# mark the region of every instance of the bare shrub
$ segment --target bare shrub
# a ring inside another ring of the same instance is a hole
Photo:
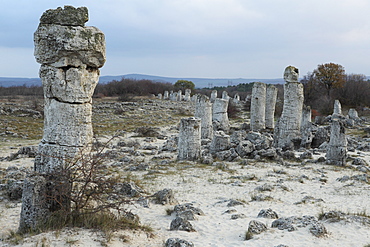
[[[139,218],[127,210],[127,205],[131,203],[133,199],[123,193],[119,188],[119,184],[127,179],[116,173],[112,174],[108,169],[106,164],[109,158],[108,152],[105,152],[107,145],[102,146],[104,147],[86,153],[82,153],[77,157],[70,160],[66,160],[65,165],[44,176],[48,179],[46,196],[48,208],[51,213],[50,217],[40,222],[38,229],[42,231],[51,229],[53,230],[65,227],[81,227],[97,229],[104,231],[116,229],[123,229],[128,228],[148,230],[151,228],[140,225]]]

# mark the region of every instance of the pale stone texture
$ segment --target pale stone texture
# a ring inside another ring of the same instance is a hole
[[[211,95],[210,99],[213,104],[214,101],[217,97],[217,90],[213,90],[211,93]]]
[[[213,134],[212,115],[212,104],[207,96],[198,94],[196,100],[195,110],[195,114],[194,116],[201,119],[201,138],[204,139],[212,139]]]
[[[177,97],[176,101],[182,101],[182,92],[180,89],[177,93]]]
[[[190,101],[191,99],[191,89],[187,89],[185,90],[184,101]]]
[[[46,188],[46,179],[42,176],[33,175],[35,176],[28,176],[24,181],[22,197],[22,206],[21,211],[19,228],[20,232],[26,231],[29,229],[37,229],[37,224],[40,222],[36,219],[41,218],[48,217],[49,213],[50,213],[47,207]]]
[[[228,91],[223,91],[222,94],[222,99],[229,100],[230,98],[227,92]]]
[[[98,82],[99,78],[99,70],[87,70],[85,66],[77,68],[72,67],[68,69],[61,68],[57,68],[49,65],[41,65],[40,72],[39,74],[42,79],[44,90],[44,94],[45,98],[54,98],[60,102],[73,103],[91,103],[92,95]]]
[[[342,115],[342,113],[341,104],[339,100],[335,100],[334,105],[333,115]]]
[[[217,152],[227,150],[229,149],[231,144],[230,141],[230,136],[225,134],[223,131],[218,131],[214,133],[210,147],[210,151],[212,154],[216,154]]]
[[[237,92],[234,96],[234,100],[238,102],[239,100],[240,102],[240,97],[238,93]]]
[[[192,117],[190,118],[185,118],[181,119],[180,126],[178,142],[178,160],[196,160],[200,158],[201,144],[201,119]]]
[[[165,91],[163,97],[164,100],[168,100],[169,98],[169,92],[167,91]]]
[[[311,119],[312,115],[310,106],[304,106],[303,109],[302,113],[301,128],[301,137],[302,135],[301,142],[301,146],[305,148],[310,148],[313,139],[312,128],[312,124]]]
[[[83,66],[87,66],[95,68],[99,68],[103,66],[106,60],[105,47],[105,40],[104,35],[98,28],[94,27],[66,26],[47,24],[40,24],[34,35],[36,61],[41,64],[48,64],[57,67],[64,67],[71,66],[76,67]]]
[[[162,98],[163,100],[163,97],[161,93],[159,93],[157,97],[157,98],[161,100]]]
[[[355,120],[359,120],[358,113],[355,109],[351,108],[350,108],[348,112],[348,117],[351,119]]]
[[[266,96],[265,115],[265,127],[269,129],[274,129],[275,125],[274,120],[275,111],[277,96],[278,91],[276,87],[270,84],[266,86]]]
[[[64,193],[71,193],[67,186],[69,181],[55,181],[55,173],[59,173],[63,168],[77,157],[89,151],[92,143],[93,134],[91,118],[92,114],[92,96],[99,79],[99,68],[105,64],[105,41],[104,34],[98,29],[94,27],[85,27],[84,24],[88,19],[87,7],[76,8],[65,5],[64,9],[60,8],[46,11],[41,18],[40,24],[34,35],[36,61],[41,63],[40,75],[43,85],[45,102],[44,135],[39,147],[39,154],[35,157],[34,169],[39,175],[30,176],[24,189],[22,201],[22,208],[19,231],[26,231],[35,227],[53,211],[60,209],[60,205],[56,207],[52,206],[53,202],[45,203],[45,197],[53,198],[56,188],[50,185],[56,184],[63,185]],[[68,209],[70,201],[60,201]]]
[[[330,139],[326,155],[327,163],[330,164],[340,166],[345,166],[346,162],[347,154],[347,142],[345,133],[345,129],[343,123],[337,120],[333,120],[331,124],[331,128]]]
[[[265,129],[265,115],[266,93],[266,84],[265,84],[261,82],[255,82],[252,89],[252,93],[251,104],[250,113],[251,117],[250,122],[250,126],[252,131],[259,131]]]
[[[229,100],[218,98],[217,97],[213,103],[212,115],[212,119],[214,127],[214,129],[219,130],[223,130],[224,132],[228,133],[230,128],[229,123],[228,115],[227,112]]]
[[[283,111],[280,119],[279,120],[277,128],[275,128],[274,135],[275,146],[279,148],[288,149],[293,149],[297,144],[300,145],[301,139],[300,127],[301,125],[303,102],[304,98],[303,89],[303,85],[298,82],[298,69],[292,66],[288,66],[284,73],[284,78],[286,82],[284,86],[284,100]]]

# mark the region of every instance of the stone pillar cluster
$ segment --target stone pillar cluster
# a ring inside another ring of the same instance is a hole
[[[255,82],[252,89],[251,104],[250,114],[251,114],[250,122],[251,130],[254,131],[260,131],[266,128],[269,129],[274,129],[275,126],[274,121],[275,108],[277,97],[277,88],[271,84],[267,85],[261,82]]]
[[[46,176],[59,170],[67,163],[72,161],[74,157],[88,151],[93,137],[92,120],[92,96],[99,79],[99,68],[103,66],[106,60],[105,51],[105,36],[98,28],[85,26],[88,19],[88,11],[86,7],[75,8],[71,6],[66,6],[62,8],[48,10],[42,15],[39,25],[34,35],[36,61],[41,64],[40,75],[43,84],[45,104],[44,132],[42,140],[39,146],[39,154],[35,160],[34,169],[36,173]],[[20,230],[35,227],[39,218],[45,216],[47,209],[42,208],[40,191],[46,188],[41,188],[43,177],[29,178],[25,183],[30,185],[24,190],[20,226]],[[49,183],[54,181],[44,181]]]

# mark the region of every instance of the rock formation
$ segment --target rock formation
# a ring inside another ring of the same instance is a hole
[[[212,104],[217,97],[217,90],[213,90],[211,93],[210,102],[211,100]]]
[[[347,154],[347,142],[345,133],[345,129],[343,123],[337,120],[333,120],[331,124],[330,140],[329,142],[327,151],[326,155],[327,163],[330,164],[340,166],[345,166],[346,162]]]
[[[29,177],[26,182],[29,186],[23,194],[20,227],[20,231],[34,228],[41,217],[45,217],[53,208],[49,205],[45,205],[47,200],[45,198],[49,192],[45,189],[46,184],[52,184],[57,181],[45,181],[77,156],[89,150],[89,146],[92,142],[93,134],[91,118],[92,114],[92,96],[99,79],[99,68],[105,64],[105,36],[97,27],[84,27],[85,22],[89,20],[87,7],[75,8],[69,5],[63,8],[47,10],[41,17],[39,26],[34,35],[36,61],[41,64],[40,75],[43,84],[45,103],[44,111],[45,115],[43,139],[39,145],[39,155],[35,158],[34,171],[44,177]],[[43,195],[39,195],[41,190],[47,191]]]
[[[310,106],[304,106],[302,111],[301,130],[301,147],[308,148],[310,148],[313,139],[312,128],[312,124],[311,119],[312,115]]]
[[[275,125],[274,121],[275,109],[276,104],[277,96],[278,91],[276,87],[270,84],[268,84],[266,88],[266,96],[265,115],[265,128],[272,129],[274,129]]]
[[[261,82],[255,82],[252,89],[252,93],[251,104],[250,113],[251,117],[250,122],[250,126],[252,131],[259,131],[265,129],[265,117],[266,95],[266,84],[265,84]]]
[[[227,92],[228,91],[223,91],[222,94],[222,99],[229,100],[230,98]]]
[[[191,99],[191,89],[185,89],[184,101],[190,101]]]
[[[296,146],[299,146],[301,140],[300,129],[302,114],[302,110],[304,97],[303,90],[303,85],[298,82],[299,73],[298,69],[292,66],[288,66],[285,70],[284,74],[284,78],[286,82],[284,86],[284,100],[283,111],[280,119],[279,120],[277,128],[275,128],[274,135],[275,146],[279,148],[288,149],[292,149]]]
[[[178,142],[178,160],[196,160],[200,158],[201,144],[201,119],[192,117],[186,118],[181,119],[180,126]]]
[[[168,91],[164,91],[163,99],[166,100],[170,99],[169,98],[169,92]]]
[[[229,149],[231,145],[230,142],[230,136],[225,134],[223,131],[218,131],[216,132],[215,132],[211,143],[210,146],[210,150],[211,154],[215,154],[220,151],[223,151]]]
[[[203,95],[197,94],[195,109],[195,117],[200,118],[201,120],[201,138],[204,139],[212,139],[213,134],[212,115],[212,104],[207,96]]]
[[[212,114],[212,118],[214,129],[218,130],[222,130],[226,133],[228,133],[230,128],[229,123],[228,115],[227,112],[229,100],[218,98],[216,98],[213,104]]]

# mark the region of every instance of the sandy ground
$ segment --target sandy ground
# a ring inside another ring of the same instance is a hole
[[[287,162],[280,164],[273,162],[257,162],[249,160],[243,164],[236,162],[223,162],[226,167],[220,168],[189,162],[180,163],[170,167],[155,167],[157,172],[152,176],[148,176],[148,171],[134,171],[130,174],[143,180],[144,189],[150,194],[165,188],[172,188],[179,203],[192,203],[204,212],[206,216],[199,216],[197,220],[191,222],[197,232],[170,231],[170,224],[176,215],[167,215],[166,210],[173,209],[173,205],[164,205],[150,204],[149,208],[136,204],[128,206],[131,211],[139,215],[142,223],[151,226],[154,230],[153,234],[137,231],[116,231],[108,242],[101,233],[82,229],[66,229],[62,231],[44,233],[23,238],[17,246],[154,246],[162,246],[168,237],[180,238],[193,242],[195,246],[277,246],[281,244],[289,246],[364,246],[370,243],[370,225],[362,223],[341,221],[334,223],[322,221],[329,233],[324,237],[315,237],[309,231],[308,226],[291,232],[271,227],[272,219],[256,218],[260,210],[271,208],[281,217],[310,215],[318,217],[320,213],[336,210],[352,214],[370,212],[370,183],[353,180],[341,183],[338,178],[363,174],[362,172],[347,168],[328,166],[323,163],[303,162],[305,163]],[[0,236],[4,240],[11,231],[17,231],[21,203],[4,200],[0,204]],[[257,220],[267,224],[268,230],[246,241],[245,236],[250,220]],[[16,152],[20,146],[38,144],[33,142],[5,144],[1,146],[0,156],[4,157]],[[33,167],[33,158],[22,158],[10,162],[2,160],[1,167],[18,166]],[[270,197],[270,200],[256,201],[251,198],[261,194]],[[230,199],[242,201],[244,205],[228,207]],[[232,214],[244,214],[246,218],[230,219]],[[11,246],[7,241],[0,241],[0,246]],[[257,189],[262,185],[269,186],[269,190]],[[362,157],[368,159],[369,155],[363,152]],[[144,138],[137,138],[139,142],[144,143]],[[151,156],[147,155],[146,160],[150,163]],[[244,178],[256,176],[252,181]],[[234,213],[224,213],[233,208]],[[168,156],[175,157],[175,153],[168,153]],[[301,202],[308,195],[310,200]],[[164,140],[157,140],[159,145]]]

